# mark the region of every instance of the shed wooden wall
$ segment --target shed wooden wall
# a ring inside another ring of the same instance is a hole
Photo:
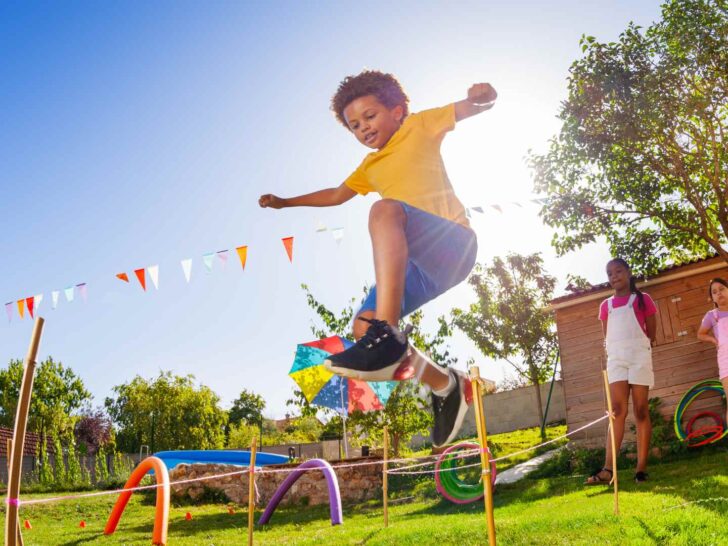
[[[701,380],[715,378],[718,374],[715,348],[711,345],[697,340],[696,333],[703,315],[713,307],[708,298],[707,287],[710,279],[719,276],[728,279],[728,265],[713,271],[699,272],[708,265],[721,263],[715,259],[672,269],[646,283],[640,288],[654,299],[659,309],[658,318],[657,344],[653,349],[653,365],[655,373],[655,386],[650,391],[650,397],[658,397],[663,401],[662,412],[668,418],[673,415],[677,404],[687,389]],[[611,295],[611,290],[603,290],[599,298],[556,309],[556,318],[561,357],[568,430],[573,430],[603,416],[606,404],[601,371],[605,365],[602,328],[598,316],[598,308],[602,300]],[[603,445],[606,439],[607,426],[600,424],[571,437],[581,445],[589,447]],[[721,401],[717,394],[701,396],[686,413],[687,418],[699,411],[710,410],[721,413]],[[630,405],[625,442],[635,441],[629,429],[633,423],[631,416],[632,410]],[[656,282],[662,277],[696,271],[685,278]]]

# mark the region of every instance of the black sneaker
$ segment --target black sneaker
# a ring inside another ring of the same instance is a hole
[[[453,440],[459,431],[462,424],[468,408],[468,403],[466,395],[466,388],[468,384],[461,374],[453,370],[448,370],[456,383],[455,387],[447,396],[443,397],[438,396],[432,393],[432,400],[434,419],[433,433],[432,434],[434,447],[440,447],[449,443]]]
[[[344,351],[330,356],[324,363],[325,368],[335,374],[350,378],[368,381],[385,381],[392,380],[395,372],[401,363],[408,356],[408,346],[407,337],[412,327],[408,325],[402,333],[384,321],[359,317],[359,319],[371,323],[365,335],[358,340],[355,345]]]

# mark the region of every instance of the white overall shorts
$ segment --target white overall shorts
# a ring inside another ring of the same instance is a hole
[[[713,328],[714,337],[718,340],[718,344],[717,355],[719,371],[719,376],[721,380],[728,378],[728,318],[721,319],[717,309],[713,309],[713,316],[715,320],[715,324]]]
[[[652,367],[651,346],[650,340],[645,334],[636,317],[634,310],[634,302],[637,294],[631,294],[627,304],[617,308],[613,308],[613,298],[608,299],[608,316],[606,340],[607,360],[607,369],[609,382],[626,381],[630,384],[652,387],[654,383],[654,375]]]

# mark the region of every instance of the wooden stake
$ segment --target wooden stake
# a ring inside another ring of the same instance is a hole
[[[8,454],[10,459],[8,481],[7,504],[5,528],[5,546],[22,546],[22,537],[18,538],[20,534],[20,528],[18,524],[18,504],[25,436],[26,432],[27,420],[32,392],[33,380],[36,362],[35,362],[44,322],[44,318],[38,317],[35,322],[29,347],[25,362],[24,370],[14,427],[12,447],[12,452]]]
[[[614,430],[614,417],[612,409],[611,397],[607,372],[606,369],[603,369],[603,376],[606,394],[607,404],[609,416],[609,432],[612,451],[612,465],[614,493],[614,514],[619,516],[618,480],[617,459],[617,454]]]
[[[480,375],[478,366],[472,366],[470,369],[470,376],[473,394],[474,407],[479,440],[481,450],[482,480],[484,484],[484,497],[485,513],[487,522],[489,545],[496,546],[496,538],[493,503],[493,492],[491,478],[490,456],[487,450],[487,434]]]
[[[388,459],[389,439],[387,426],[384,426],[383,437],[383,504],[384,526],[386,529],[388,526]]]
[[[253,437],[251,444],[251,452],[249,466],[249,494],[248,517],[248,545],[253,546],[253,531],[254,521],[255,499],[255,464],[256,456],[257,438]]]
[[[23,541],[20,523],[19,516],[17,522],[17,536],[18,546],[23,546]],[[12,439],[7,439],[7,449],[6,453],[8,454],[7,460],[8,468],[9,471],[10,465],[10,455],[12,451]]]

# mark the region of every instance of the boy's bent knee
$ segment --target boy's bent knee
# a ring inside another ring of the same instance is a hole
[[[392,199],[382,199],[373,204],[370,210],[369,221],[371,226],[373,222],[377,222],[387,219],[394,219],[402,221],[405,219],[405,213],[400,202]]]

